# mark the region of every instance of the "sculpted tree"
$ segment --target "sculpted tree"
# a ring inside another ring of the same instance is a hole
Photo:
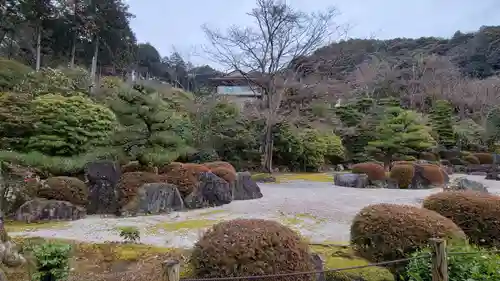
[[[278,114],[284,95],[293,83],[297,84],[300,80],[296,70],[301,68],[295,66],[293,71],[290,66],[319,48],[325,45],[332,34],[338,30],[338,26],[332,24],[336,13],[335,9],[309,14],[294,9],[288,4],[283,1],[275,0],[257,0],[256,7],[248,14],[253,20],[255,26],[249,27],[232,26],[224,32],[203,27],[211,45],[207,51],[214,60],[227,67],[241,72],[254,92],[262,93],[265,126],[262,149],[263,157],[263,169],[270,172],[272,168],[272,128],[278,121]]]

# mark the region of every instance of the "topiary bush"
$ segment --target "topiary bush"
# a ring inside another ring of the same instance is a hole
[[[117,185],[118,197],[118,208],[121,209],[135,199],[137,195],[138,189],[143,185],[149,183],[158,183],[166,181],[165,176],[159,175],[153,173],[143,172],[131,172],[122,174],[119,181]]]
[[[301,170],[313,172],[319,171],[322,166],[326,163],[325,156],[327,153],[327,143],[320,132],[314,129],[304,129],[299,133],[299,137],[303,147],[303,152],[300,156],[298,160],[301,166]]]
[[[199,182],[198,178],[200,173],[210,172],[210,169],[204,165],[198,164],[187,163],[180,166],[176,166],[165,174],[167,182],[173,184],[177,186],[180,193],[184,197],[192,193],[195,189]]]
[[[459,239],[466,239],[462,230],[450,220],[433,211],[412,206],[391,204],[375,204],[363,208],[355,217],[351,226],[351,244],[360,256],[367,259],[372,262],[390,261],[407,257],[420,248],[426,246],[430,238]]]
[[[5,91],[10,91],[14,89],[17,85],[21,83],[27,74],[33,71],[31,68],[25,65],[14,60],[5,59],[0,57],[0,92]]]
[[[368,175],[368,179],[371,181],[377,181],[384,180],[386,177],[385,171],[384,167],[380,164],[372,162],[365,162],[367,163],[362,163],[356,164],[352,166],[352,172],[355,173],[360,174],[364,174]]]
[[[414,164],[416,165],[416,169],[421,169],[422,171],[421,175],[427,180],[430,185],[434,185],[441,186],[445,184],[446,180],[445,176],[446,172],[440,166],[433,164]]]
[[[88,188],[84,182],[77,178],[61,176],[57,177],[53,177],[46,179],[36,191],[37,197],[53,200],[67,201],[73,204],[83,206],[87,205],[88,201],[88,197],[89,193]]]
[[[407,189],[411,183],[415,172],[415,170],[412,164],[398,164],[393,166],[390,172],[390,178],[394,180],[398,183],[399,188],[403,189]]]
[[[493,158],[491,153],[473,153],[472,155],[476,157],[479,161],[479,164],[493,164]]]
[[[463,166],[467,166],[469,163],[466,161],[460,158],[453,158],[449,160],[452,165]]]
[[[344,146],[343,147],[342,139],[338,136],[332,133],[333,134],[328,134],[324,133],[323,136],[322,136],[326,144],[326,150],[325,159],[328,163],[333,165],[342,163],[345,159],[346,155],[346,150]]]
[[[0,149],[23,151],[26,147],[26,142],[33,132],[33,117],[29,114],[31,97],[29,94],[15,93],[6,93],[0,92]]]
[[[313,266],[310,256],[308,244],[293,230],[274,221],[258,219],[238,219],[222,222],[215,225],[209,230],[204,235],[195,245],[190,260],[196,278],[236,277],[311,271]],[[313,275],[293,275],[295,276],[279,277],[273,278],[273,280],[301,281],[313,281]]]
[[[231,184],[235,182],[237,177],[237,174],[232,170],[222,167],[217,167],[219,168],[214,168],[210,171],[219,177],[223,179],[227,182]]]
[[[470,155],[466,156],[465,156],[463,160],[469,163],[470,164],[480,164],[480,163],[479,159],[476,156]]]
[[[277,123],[273,128],[273,165],[278,166],[284,166],[288,167],[291,171],[295,171],[300,170],[302,166],[300,159],[304,152],[303,144],[299,135],[299,129],[293,125],[285,122]]]
[[[449,255],[447,259],[449,280],[470,280],[493,281],[500,280],[500,272],[497,267],[500,263],[500,255],[497,253],[489,253],[477,246],[464,243],[456,243],[447,246],[447,252],[459,252],[465,254],[455,255]],[[406,268],[406,276],[408,281],[432,281],[432,266],[430,258],[426,259],[419,258],[417,259],[412,259],[408,264]],[[425,248],[413,254],[414,257],[432,254],[431,248]]]
[[[15,92],[28,93],[36,97],[47,94],[56,94],[66,96],[68,97],[88,92],[88,79],[81,78],[88,74],[82,68],[73,70],[62,68],[58,69],[52,68],[44,68],[37,72],[29,72],[24,78],[14,89]]]
[[[237,172],[235,168],[230,163],[222,161],[213,161],[215,162],[210,162],[204,163],[202,164],[212,170],[215,168],[224,168],[231,171],[235,173]]]
[[[451,191],[434,194],[426,198],[423,203],[424,208],[435,211],[444,216],[450,219],[457,225],[462,228],[472,242],[478,245],[500,247],[500,197],[492,194],[474,192],[470,191]]]
[[[55,156],[70,156],[85,152],[93,147],[108,144],[116,125],[116,118],[112,111],[105,107],[95,103],[90,99],[80,96],[65,97],[58,95],[47,94],[36,99],[31,104],[32,112],[34,119],[34,129],[33,134],[28,140],[27,145],[27,149],[39,151],[48,155]]]
[[[182,167],[183,163],[177,162],[172,162],[166,165],[160,166],[158,169],[158,173],[161,174],[166,174],[178,169],[181,167]]]

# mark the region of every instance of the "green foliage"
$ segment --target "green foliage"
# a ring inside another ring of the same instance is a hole
[[[447,252],[459,252],[465,254],[452,255],[448,255],[448,270],[449,280],[470,280],[493,281],[500,280],[500,271],[498,271],[498,265],[500,262],[500,256],[496,253],[490,253],[476,246],[463,243],[454,243],[447,247]],[[409,281],[432,281],[431,258],[421,259],[412,259],[406,267],[406,275]],[[413,254],[414,257],[432,253],[431,248],[425,248]]]
[[[5,91],[10,91],[14,89],[17,85],[21,83],[26,75],[32,71],[32,69],[25,65],[16,61],[2,58],[0,56],[0,92]]]
[[[482,144],[482,139],[485,134],[485,128],[484,128],[471,119],[465,119],[459,121],[455,123],[453,127],[457,138],[457,142],[458,146],[462,149],[472,149]]]
[[[48,155],[57,156],[69,156],[84,153],[89,149],[96,146],[101,146],[109,143],[109,139],[116,125],[116,119],[112,111],[105,107],[92,102],[90,99],[80,96],[65,97],[60,95],[47,94],[39,97],[32,101],[31,108],[34,121],[34,127],[33,134],[29,139],[27,143],[27,149],[39,151]]]
[[[448,149],[454,147],[456,143],[455,134],[453,130],[453,119],[452,121],[453,113],[453,109],[451,105],[448,101],[443,100],[439,100],[435,102],[430,115],[432,129],[438,137],[437,140],[438,143]]]
[[[86,164],[93,161],[103,159],[114,159],[119,154],[111,148],[103,148],[101,149],[95,149],[85,154],[77,155],[71,157],[49,156],[36,151],[24,153],[13,151],[0,151],[0,162],[3,161],[11,163],[16,163],[24,166],[36,168],[53,175],[75,175],[83,172]]]
[[[304,152],[304,147],[301,139],[298,133],[298,129],[292,125],[288,123],[280,123],[275,125],[273,133],[273,161],[274,165],[287,167],[293,171],[297,171],[301,169],[301,158]]]
[[[367,149],[374,152],[383,154],[386,165],[392,161],[392,157],[397,154],[411,155],[429,149],[435,144],[429,133],[430,129],[426,126],[420,116],[416,112],[412,111],[404,110],[398,107],[391,107],[386,110],[380,124],[376,128],[376,141],[370,141]]]
[[[32,281],[44,280],[50,276],[52,276],[52,280],[64,280],[68,277],[70,268],[69,263],[70,256],[72,249],[71,245],[53,242],[49,242],[41,244],[35,245],[32,250],[34,256],[36,260],[38,271],[32,275]]]
[[[338,136],[332,133],[330,134],[324,133],[323,138],[326,144],[326,148],[325,159],[331,164],[338,164],[344,160],[345,160],[346,151],[344,145],[343,147],[342,139]]]
[[[30,72],[20,84],[14,89],[16,92],[27,93],[31,94],[36,97],[41,95],[50,94],[57,94],[65,96],[72,96],[88,92],[88,83],[85,78],[86,74],[83,69],[73,69],[75,70],[63,69],[45,68],[37,72]]]
[[[133,243],[138,242],[140,239],[140,231],[137,227],[133,226],[125,226],[119,228],[119,236],[122,237],[125,241]]]
[[[321,133],[317,130],[313,129],[305,129],[300,132],[299,136],[303,147],[303,153],[300,158],[300,162],[303,170],[308,171],[318,171],[325,162],[325,156],[327,152],[327,144],[324,138]]]
[[[191,147],[186,142],[192,138],[192,125],[186,113],[176,111],[156,93],[143,93],[133,90],[119,92],[118,98],[110,101],[110,107],[116,114],[122,126],[119,129],[115,137],[116,145],[118,145],[124,153],[132,158],[137,160],[143,165],[162,165],[170,162],[191,151]]]
[[[485,128],[486,132],[486,137],[485,135],[486,143],[491,147],[493,147],[495,143],[499,141],[500,139],[500,107],[494,107],[488,114],[486,120],[486,124]]]
[[[30,109],[29,106],[31,98],[29,94],[15,93],[0,93],[0,149],[12,150],[10,149],[21,150],[25,149],[26,141],[33,131],[33,123],[32,116],[28,113]]]

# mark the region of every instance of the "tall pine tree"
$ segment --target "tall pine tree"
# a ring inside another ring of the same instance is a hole
[[[453,109],[451,105],[448,101],[443,100],[439,100],[435,102],[430,115],[432,130],[436,137],[438,144],[448,149],[453,148],[456,144],[456,138],[455,133],[453,129]]]

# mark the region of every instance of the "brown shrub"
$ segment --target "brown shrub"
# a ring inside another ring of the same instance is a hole
[[[179,169],[183,164],[184,163],[176,162],[172,162],[166,165],[160,166],[158,169],[158,173],[161,174],[165,174],[173,171],[174,170]]]
[[[202,165],[198,164],[183,164],[165,173],[166,177],[166,181],[177,186],[180,193],[184,197],[190,194],[195,190],[199,183],[198,178],[200,173],[205,172],[211,172],[208,168]]]
[[[476,156],[470,155],[463,157],[463,160],[469,163],[470,164],[480,164],[480,163],[479,159]]]
[[[468,162],[460,158],[453,158],[449,160],[452,165],[468,166]]]
[[[424,208],[435,211],[444,216],[450,219],[462,229],[473,243],[484,246],[489,246],[500,247],[500,197],[495,195],[470,191],[450,191],[434,194],[426,198],[423,203]]]
[[[54,200],[67,201],[76,205],[85,206],[88,202],[88,195],[89,193],[88,188],[84,182],[76,178],[61,176],[53,177],[46,179],[44,183],[36,190],[37,197]]]
[[[219,168],[214,168],[212,169],[212,173],[223,179],[227,182],[230,183],[234,183],[236,180],[237,174],[233,171],[223,167],[217,167]]]
[[[195,244],[190,261],[196,278],[210,278],[261,275],[311,271],[313,268],[307,243],[303,241],[299,235],[289,228],[273,221],[258,219],[238,219],[230,221],[222,222],[215,225]],[[272,278],[278,281],[309,281],[313,279],[311,274]]]
[[[367,175],[369,180],[374,181],[383,180],[386,178],[385,171],[384,167],[381,165],[377,163],[369,162],[365,162],[367,163],[362,163],[356,164],[352,166],[352,172],[354,173],[361,174],[365,174]]]
[[[395,180],[398,184],[400,189],[406,189],[411,184],[414,174],[415,170],[412,164],[398,164],[394,166],[393,167],[390,172],[390,178]]]
[[[226,169],[234,172],[235,173],[237,172],[235,168],[229,162],[219,161],[215,161],[213,162],[209,162],[202,164],[204,165],[210,169],[219,168],[226,168]]]
[[[351,226],[351,243],[358,254],[372,262],[390,261],[406,257],[419,248],[428,244],[430,238],[442,238],[465,239],[465,236],[461,229],[450,220],[433,211],[412,206],[391,204],[375,204],[363,208],[355,217]]]
[[[430,161],[437,161],[438,159],[438,158],[434,153],[428,152],[422,152],[420,155],[420,159]]]
[[[445,184],[445,177],[446,171],[443,170],[440,166],[433,164],[416,164],[416,166],[421,167],[423,170],[423,174],[422,174],[425,179],[429,181],[430,184],[435,185],[441,185]]]
[[[138,190],[143,184],[150,183],[156,183],[165,182],[165,176],[159,175],[153,173],[143,172],[131,172],[122,174],[117,186],[118,196],[119,200],[118,201],[119,209],[125,206],[129,203],[136,197]]]
[[[480,163],[478,164],[493,164],[493,158],[491,153],[474,153],[473,156],[477,157]]]
[[[121,166],[121,172],[123,173],[136,172],[140,172],[141,170],[141,166],[139,162],[137,161],[131,161],[126,164]]]

